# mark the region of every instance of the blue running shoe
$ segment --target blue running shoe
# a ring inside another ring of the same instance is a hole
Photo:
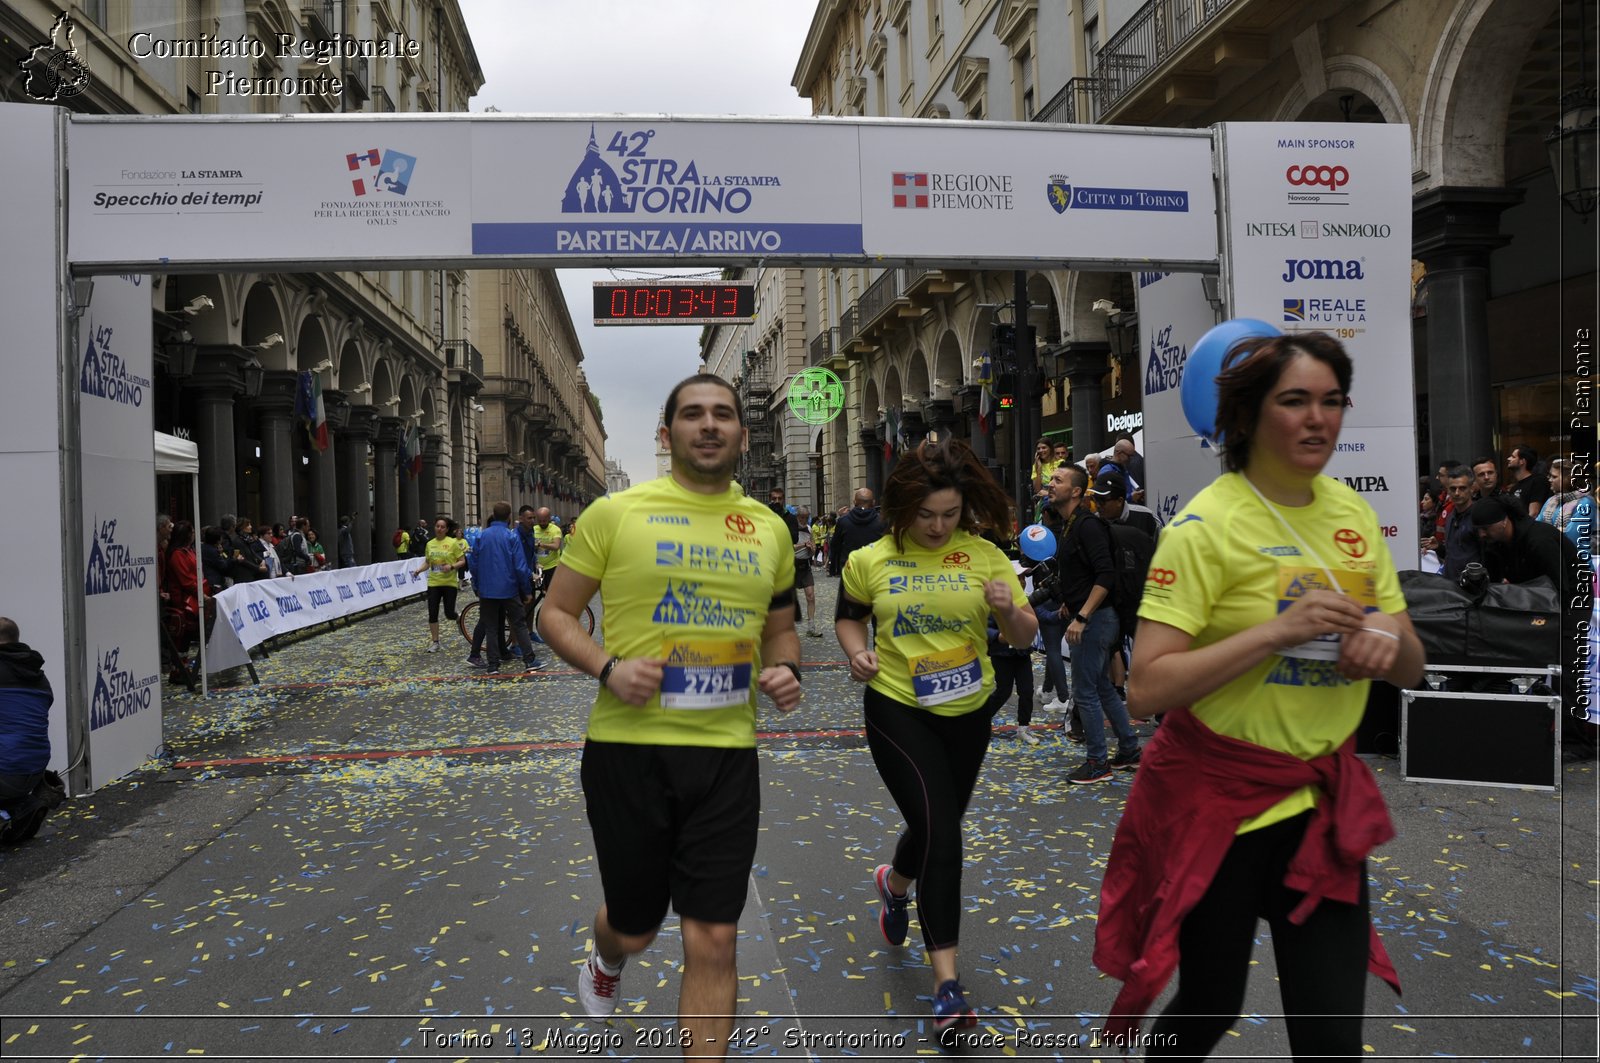
[[[934,1022],[936,1031],[941,1032],[954,1029],[974,1027],[977,1023],[976,1014],[965,999],[963,988],[957,980],[949,980],[939,986],[934,999]],[[945,1043],[941,1037],[941,1044]]]
[[[889,887],[890,864],[877,866],[874,872],[873,880],[882,904],[879,917],[880,929],[887,943],[893,946],[901,946],[906,939],[908,928],[908,896],[895,896]]]

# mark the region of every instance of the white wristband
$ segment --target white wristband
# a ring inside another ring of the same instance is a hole
[[[1394,633],[1381,629],[1368,626],[1364,626],[1361,630],[1371,633],[1399,642],[1401,637]]]

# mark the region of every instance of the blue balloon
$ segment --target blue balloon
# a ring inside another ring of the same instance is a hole
[[[1216,379],[1222,369],[1223,361],[1228,351],[1245,338],[1280,336],[1282,331],[1268,322],[1250,318],[1237,318],[1218,324],[1205,333],[1192,347],[1185,362],[1180,390],[1182,409],[1192,429],[1203,438],[1216,439],[1217,394]]]
[[[1055,556],[1057,549],[1056,537],[1050,529],[1041,524],[1033,524],[1023,529],[1020,535],[1020,546],[1022,554],[1033,561],[1043,561]]]

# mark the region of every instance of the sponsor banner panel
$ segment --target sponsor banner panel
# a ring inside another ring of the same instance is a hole
[[[366,566],[340,569],[236,584],[217,595],[218,619],[207,645],[209,669],[214,672],[247,662],[247,650],[272,637],[424,593],[427,574],[412,576],[416,560],[398,560]]]
[[[1352,425],[1347,415],[1336,453],[1325,468],[1325,473],[1357,490],[1374,509],[1398,570],[1410,570],[1419,568],[1420,516],[1418,506],[1421,490],[1415,469],[1416,438],[1414,426],[1388,427],[1362,427]]]
[[[84,453],[153,464],[152,314],[150,277],[141,275],[97,277],[89,308],[79,321],[76,365],[80,407],[79,436]],[[154,523],[147,532],[153,549]],[[85,494],[86,504],[93,504],[94,495]]]
[[[872,256],[957,260],[1135,261],[1212,263],[1217,256],[1215,199],[1211,177],[1210,137],[1056,128],[1018,129],[940,123],[941,132],[905,125],[861,125],[860,191],[866,250]]]
[[[1164,524],[1169,524],[1197,493],[1213,482],[1223,470],[1218,453],[1196,435],[1158,439],[1151,436],[1147,417],[1143,453],[1146,459],[1147,479],[1145,505],[1157,513]]]
[[[162,740],[161,670],[159,624],[161,613],[155,553],[154,463],[87,453],[82,456],[83,538],[84,569],[73,592],[84,595],[85,637],[90,786],[95,789],[132,771],[159,750]],[[146,415],[146,451],[151,436]]]
[[[1411,195],[1409,134],[1405,127],[1374,126],[1355,131],[1349,125],[1228,123],[1223,127],[1230,264],[1229,316],[1260,318],[1288,332],[1324,331],[1341,339],[1356,366],[1347,426],[1410,425],[1414,420],[1411,344]]]
[[[182,119],[122,119],[114,123],[75,119],[68,129],[73,162],[69,180],[69,260],[79,264],[153,262],[290,261],[466,257],[470,251],[470,169],[460,164],[470,154],[467,123],[400,121],[353,124],[297,120],[207,120],[185,115]],[[503,181],[509,171],[486,163]],[[517,176],[519,194],[527,173]]]
[[[1139,311],[1139,363],[1146,441],[1162,442],[1194,436],[1182,409],[1180,386],[1189,351],[1202,335],[1217,323],[1217,313],[1206,298],[1199,274],[1144,272],[1134,274]]]
[[[476,255],[673,259],[862,256],[860,203],[854,184],[858,170],[857,127],[848,123],[679,121],[661,115],[600,119],[489,120],[471,126],[473,192],[472,249]],[[506,195],[507,176],[515,174],[515,195]]]

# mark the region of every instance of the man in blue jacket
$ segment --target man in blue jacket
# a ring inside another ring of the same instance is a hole
[[[532,575],[518,533],[509,527],[512,510],[509,501],[495,502],[490,525],[481,534],[468,557],[469,565],[481,602],[482,620],[488,632],[499,633],[503,619],[508,622],[522,652],[522,660],[526,671],[536,670],[537,664],[527,624],[525,609],[532,596]],[[501,671],[500,645],[497,633],[486,639],[488,673]]]
[[[20,813],[29,796],[42,781],[50,759],[49,716],[54,694],[44,673],[42,656],[20,640],[19,627],[10,618],[0,617],[0,809],[9,813]],[[6,828],[15,824],[0,824],[0,835],[10,836]],[[29,837],[38,824],[30,824]]]

